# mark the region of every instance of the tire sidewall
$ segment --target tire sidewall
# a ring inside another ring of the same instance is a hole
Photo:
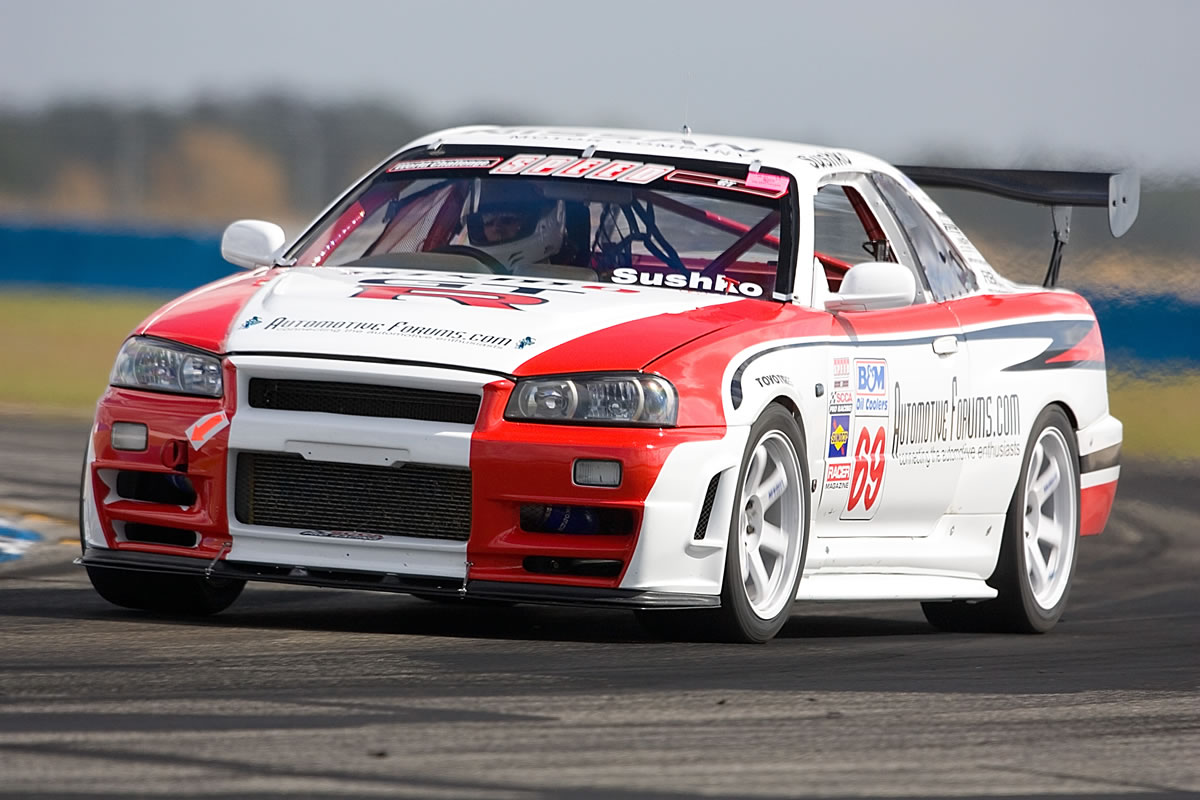
[[[725,570],[722,589],[722,605],[728,609],[739,630],[735,632],[746,641],[765,642],[777,634],[789,617],[803,572],[808,548],[811,511],[809,484],[810,479],[803,431],[793,416],[781,406],[772,403],[751,427],[738,472],[731,518],[729,523]],[[801,528],[797,568],[789,589],[791,600],[771,619],[763,619],[753,611],[740,580],[742,552],[739,527],[742,487],[753,452],[764,435],[771,430],[778,430],[789,440],[795,452],[800,478],[799,494],[802,504],[800,512]]]
[[[1006,542],[1011,548],[1005,566],[1011,569],[1010,582],[1015,582],[1015,586],[999,587],[1017,593],[1025,617],[1031,629],[1038,632],[1049,631],[1061,617],[1068,601],[1079,549],[1080,511],[1080,486],[1078,446],[1070,420],[1059,406],[1053,405],[1044,409],[1035,421],[1029,437],[1021,464],[1021,469],[1006,520]],[[1050,427],[1056,427],[1066,443],[1072,488],[1074,507],[1071,552],[1067,567],[1066,585],[1062,595],[1051,609],[1043,609],[1034,597],[1029,581],[1024,542],[1024,518],[1026,483],[1034,446],[1044,431]]]

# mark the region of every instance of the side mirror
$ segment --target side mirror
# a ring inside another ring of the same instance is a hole
[[[236,266],[248,269],[272,265],[281,252],[286,240],[284,230],[273,223],[256,220],[240,220],[228,225],[223,234],[221,244],[221,253],[223,258]]]
[[[855,265],[844,275],[839,292],[826,299],[824,306],[826,310],[834,312],[845,311],[863,311],[905,307],[912,304],[916,295],[915,279],[911,271],[903,265],[892,262],[868,262]]]

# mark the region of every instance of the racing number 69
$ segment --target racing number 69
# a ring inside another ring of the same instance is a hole
[[[880,491],[885,467],[885,428],[879,425],[872,440],[869,429],[861,429],[855,448],[855,459],[849,500],[847,510],[854,510],[861,499],[865,510],[872,509]]]

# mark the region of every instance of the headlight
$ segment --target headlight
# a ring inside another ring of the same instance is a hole
[[[171,342],[134,336],[126,341],[118,355],[110,377],[110,384],[116,386],[193,395],[221,397],[223,389],[221,362],[217,357],[195,351]]]
[[[545,422],[588,423],[661,427],[674,425],[677,417],[677,394],[673,385],[661,376],[630,374],[525,379],[518,382],[508,402],[505,413],[507,419]]]

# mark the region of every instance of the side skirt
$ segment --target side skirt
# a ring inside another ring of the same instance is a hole
[[[975,577],[964,577],[911,573],[885,572],[817,572],[804,575],[796,598],[809,601],[912,600],[925,601],[967,599],[990,599],[997,596],[997,592],[982,579]]]

